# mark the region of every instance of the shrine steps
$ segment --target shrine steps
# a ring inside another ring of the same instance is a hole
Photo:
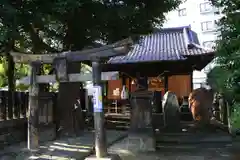
[[[167,146],[164,148],[173,147],[179,147],[181,148],[182,146],[187,147],[193,147],[193,149],[196,145],[205,146],[203,145],[209,146],[207,145],[219,146],[223,146],[231,144],[233,140],[232,136],[229,134],[227,130],[223,130],[218,128],[211,128],[202,130],[196,129],[193,128],[194,124],[192,121],[181,121],[179,127],[175,127],[179,129],[171,130],[167,129],[163,127],[157,129],[155,133],[156,143],[158,147],[158,148],[162,148],[163,146]]]
[[[190,144],[174,143],[157,143],[156,148],[158,150],[165,153],[166,152],[174,153],[179,152],[181,154],[185,152],[187,153],[192,152],[192,153],[201,152],[207,149],[210,150],[215,151],[222,148],[225,148],[230,150],[232,146],[234,146],[235,145],[231,143],[233,142],[228,142],[230,143],[194,143]]]
[[[113,114],[109,115],[106,115],[105,118],[105,125],[107,129],[122,130],[128,130],[130,125],[130,116],[125,114]]]
[[[173,133],[158,133],[160,134],[156,134],[156,139],[157,143],[167,143],[172,144],[170,143],[185,144],[190,144],[197,143],[195,144],[202,143],[229,143],[232,141],[232,137],[229,134],[225,133]]]

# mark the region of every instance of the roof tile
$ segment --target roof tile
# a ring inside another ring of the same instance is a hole
[[[146,35],[142,37],[139,43],[134,45],[133,50],[128,53],[127,55],[123,56],[113,57],[107,62],[111,64],[124,63],[148,62],[159,61],[171,61],[182,60],[186,59],[186,56],[191,56],[205,54],[209,53],[209,51],[201,47],[197,44],[198,40],[196,34],[188,27],[181,27],[179,28],[170,28],[162,29],[158,30],[152,34]]]

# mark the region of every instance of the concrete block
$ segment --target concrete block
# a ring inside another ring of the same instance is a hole
[[[106,157],[102,158],[98,158],[94,156],[91,156],[84,159],[86,160],[121,160],[121,157],[119,155],[115,154],[111,154]]]
[[[126,148],[129,149],[137,151],[146,152],[152,151],[156,151],[156,142],[154,137],[150,135],[129,135],[126,139]]]

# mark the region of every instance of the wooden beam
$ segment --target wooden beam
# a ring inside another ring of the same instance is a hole
[[[75,62],[79,62],[85,60],[90,60],[95,57],[106,58],[123,55],[127,54],[129,52],[130,48],[133,44],[132,38],[128,38],[110,45],[106,45],[102,47],[90,49],[88,49],[80,51],[71,51],[53,54],[26,54],[17,52],[13,52],[9,53],[13,56],[14,61],[18,63],[29,63],[35,61],[37,61],[43,63],[53,63],[53,59],[61,57],[66,57],[68,61]]]
[[[69,81],[66,82],[79,82],[92,81],[92,73],[84,73],[86,74],[79,73],[75,73],[73,74],[69,74]],[[37,83],[53,83],[57,82],[56,77],[56,75],[39,75],[41,76],[37,76]],[[111,80],[115,80],[119,79],[119,73],[117,72],[102,72],[102,73],[101,77],[103,81]],[[26,80],[26,76],[24,80],[20,80],[19,79],[18,84],[23,84],[28,85],[30,84],[30,80],[29,76]]]
[[[191,86],[191,93],[193,90],[193,72],[190,73]]]
[[[168,75],[164,75],[164,93],[165,91],[164,95],[168,90],[169,86],[168,85],[169,76]]]

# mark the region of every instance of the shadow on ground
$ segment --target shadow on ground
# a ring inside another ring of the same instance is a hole
[[[38,151],[30,153],[26,148],[26,143],[22,143],[17,145],[7,147],[0,151],[0,159],[3,160],[26,160],[30,159],[45,160],[70,160],[83,159],[89,155],[93,153],[94,147],[94,132],[85,132],[84,134],[79,137],[71,138],[67,138],[46,143],[40,145],[40,147]],[[109,146],[118,140],[123,138],[126,137],[126,132],[114,131],[107,131],[107,141]]]

